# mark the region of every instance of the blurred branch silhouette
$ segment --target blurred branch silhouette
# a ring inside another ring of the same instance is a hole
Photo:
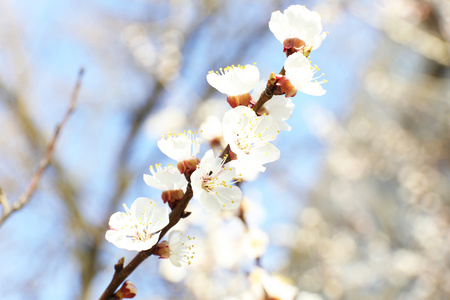
[[[0,203],[2,207],[2,214],[0,218],[0,225],[14,212],[20,209],[27,204],[35,191],[41,178],[43,173],[50,163],[54,150],[56,142],[59,136],[60,132],[67,122],[75,107],[78,95],[81,85],[81,80],[85,69],[81,69],[78,75],[77,81],[72,94],[69,106],[61,122],[57,126],[53,136],[47,147],[45,155],[40,161],[37,169],[33,175],[25,192],[19,197],[17,201],[10,203],[7,198],[2,189],[0,187]]]

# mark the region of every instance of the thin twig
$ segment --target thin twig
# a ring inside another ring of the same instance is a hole
[[[43,173],[50,163],[51,158],[53,154],[55,145],[58,138],[61,130],[67,122],[74,109],[79,91],[81,86],[81,80],[85,70],[81,68],[78,75],[76,84],[73,91],[69,107],[63,119],[57,126],[54,134],[52,139],[48,145],[46,152],[44,156],[41,160],[36,171],[33,175],[27,188],[24,193],[20,196],[18,200],[10,205],[6,197],[0,188],[0,203],[3,209],[2,214],[0,220],[1,225],[13,212],[18,210],[28,203],[31,197],[35,191],[41,178]]]
[[[257,114],[263,105],[273,97],[273,93],[275,89],[275,84],[271,85],[269,81],[267,82],[266,88],[261,94],[253,109]],[[285,75],[285,71],[284,66],[279,73],[279,75]]]

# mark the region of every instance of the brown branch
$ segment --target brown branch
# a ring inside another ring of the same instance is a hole
[[[257,113],[266,102],[270,100],[273,96],[274,91],[276,86],[275,84],[271,84],[270,81],[268,81],[265,89],[261,94],[258,100],[255,105],[252,109]],[[285,75],[285,71],[284,66],[279,73],[281,75]]]
[[[116,290],[125,279],[146,259],[151,255],[152,255],[156,247],[156,243],[153,247],[147,250],[139,252],[128,265],[121,269],[117,273],[117,267],[115,273],[110,283],[101,296],[98,300],[109,300],[114,294]],[[190,184],[188,184],[185,194],[179,203],[175,208],[169,215],[169,223],[161,231],[158,241],[159,242],[170,229],[178,223],[182,216],[189,202],[192,198],[193,194],[192,189]]]
[[[79,72],[76,84],[74,89],[72,95],[69,107],[63,119],[57,126],[54,134],[52,139],[48,145],[46,152],[44,156],[41,160],[36,171],[32,177],[28,186],[24,193],[20,196],[18,200],[10,205],[5,195],[0,188],[0,203],[3,209],[2,214],[0,220],[0,224],[4,222],[13,212],[18,210],[28,203],[31,197],[35,191],[41,178],[43,173],[50,163],[51,158],[53,154],[55,145],[58,138],[61,130],[67,122],[74,109],[81,84],[81,80],[84,73],[84,69],[82,67]]]

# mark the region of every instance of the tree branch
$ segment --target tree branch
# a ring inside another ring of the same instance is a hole
[[[53,154],[55,145],[60,133],[61,129],[64,127],[73,111],[81,85],[81,80],[84,73],[84,69],[82,67],[79,72],[76,84],[74,89],[72,95],[69,107],[65,114],[63,119],[57,126],[54,134],[52,139],[48,145],[46,152],[44,156],[39,163],[39,165],[36,171],[32,177],[28,186],[24,193],[20,196],[18,200],[10,205],[6,197],[1,188],[0,189],[0,203],[3,208],[2,213],[0,220],[1,225],[13,212],[18,210],[28,203],[31,197],[35,191],[41,178],[43,173],[50,163],[51,158]]]

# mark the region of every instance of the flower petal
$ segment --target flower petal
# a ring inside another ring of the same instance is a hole
[[[219,203],[216,199],[212,193],[209,193],[203,190],[200,194],[198,199],[201,204],[205,210],[209,213],[216,213],[220,212],[221,207],[220,207]]]

